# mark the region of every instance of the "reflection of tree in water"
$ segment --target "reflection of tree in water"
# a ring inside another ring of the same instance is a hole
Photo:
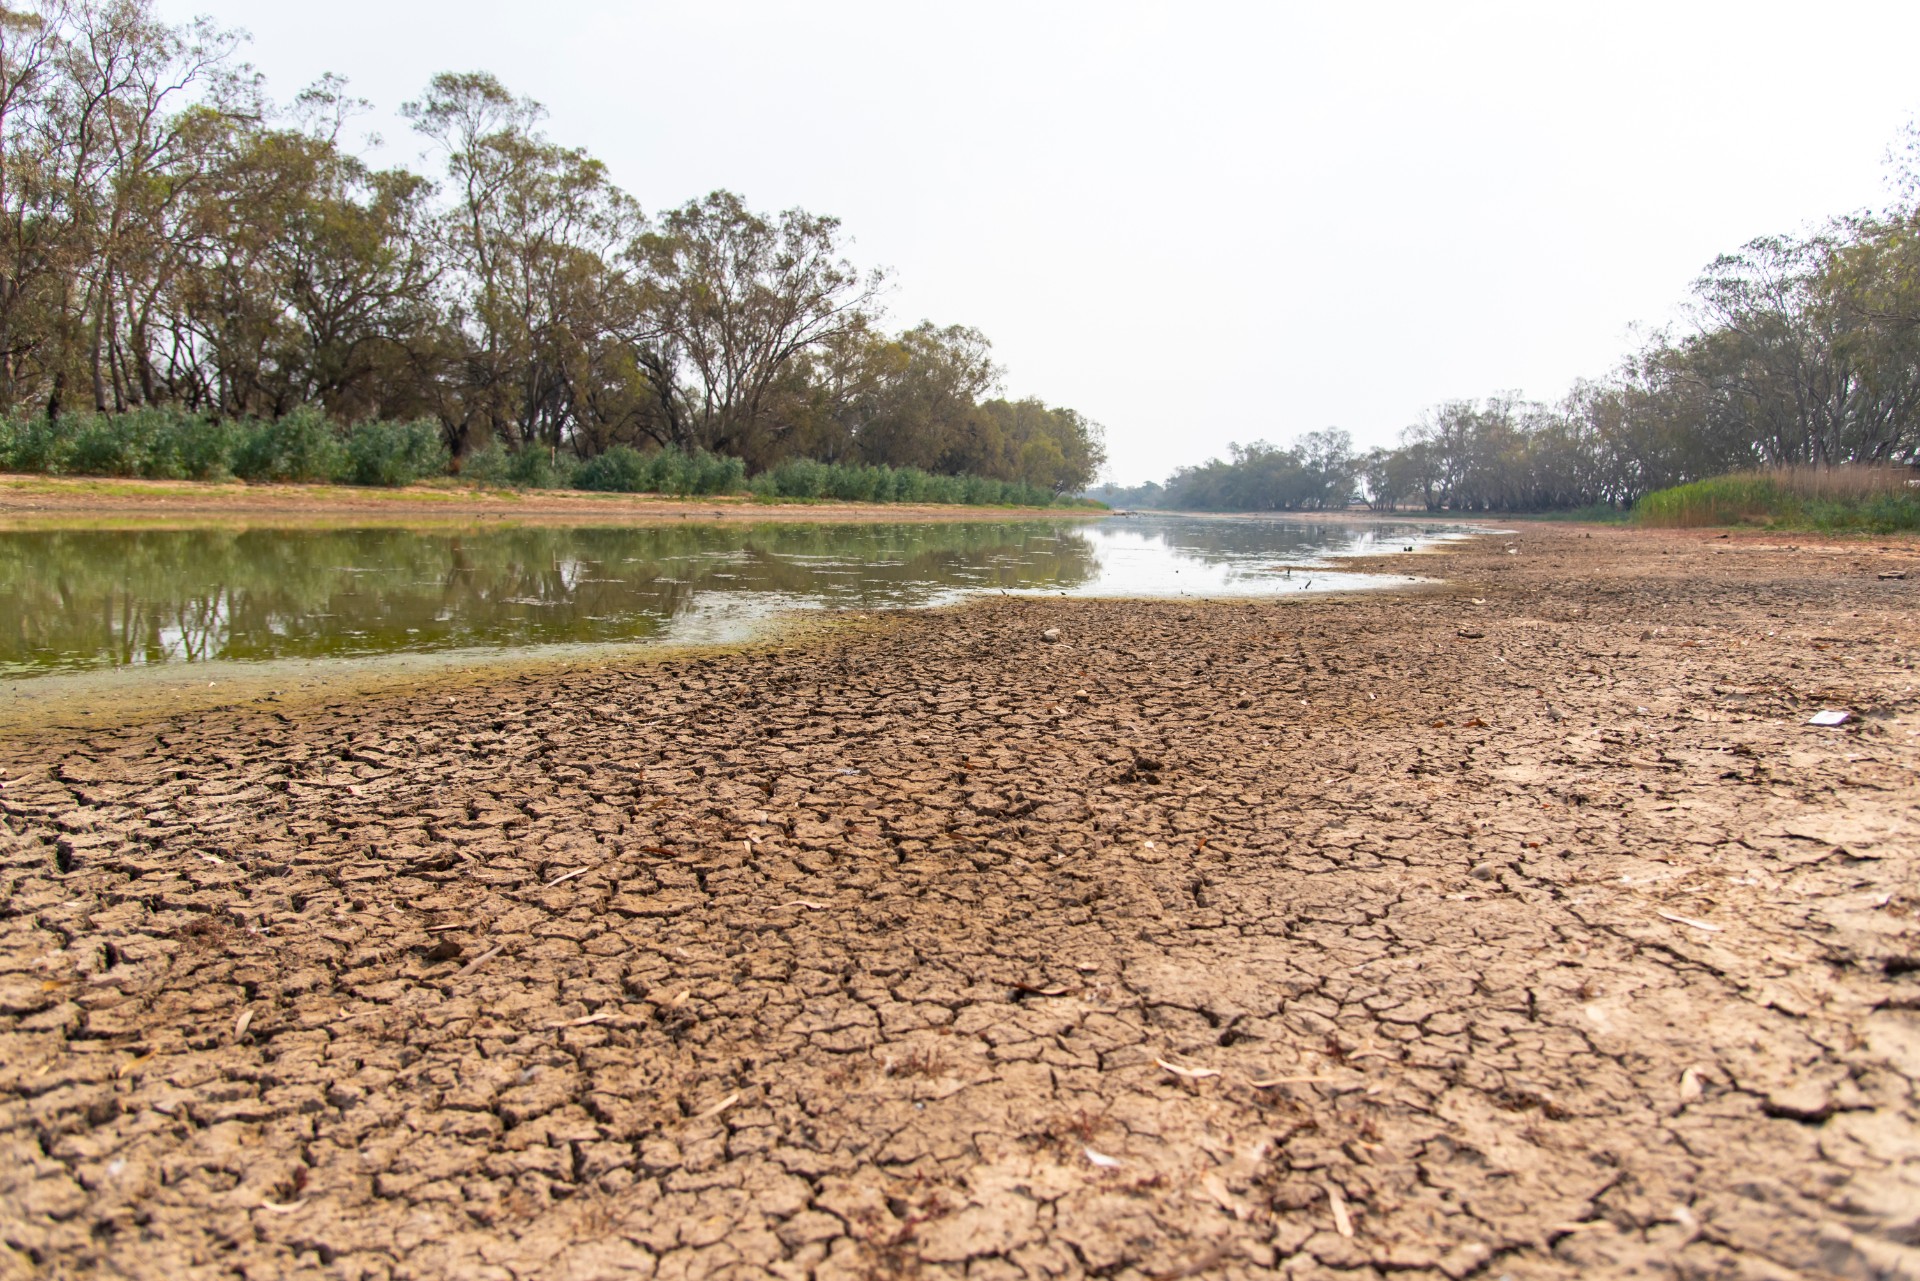
[[[1240,518],[1215,520],[1153,517],[1112,523],[1107,528],[1156,539],[1174,551],[1210,564],[1233,563],[1255,558],[1271,561],[1287,557],[1312,557],[1332,552],[1394,551],[1416,540],[1459,531],[1458,524],[1365,521],[1280,521]]]
[[[317,656],[645,638],[708,593],[763,594],[840,606],[913,605],[956,587],[1067,587],[1090,579],[1097,565],[1085,535],[1056,525],[969,523],[877,526],[694,525],[625,529],[532,528],[480,529],[43,531],[0,535],[0,615],[12,620],[0,634],[0,672],[165,662]]]

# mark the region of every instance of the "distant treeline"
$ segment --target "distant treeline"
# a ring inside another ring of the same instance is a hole
[[[1846,464],[1913,465],[1920,456],[1920,132],[1909,128],[1898,167],[1901,197],[1889,211],[1836,218],[1812,235],[1764,237],[1714,261],[1693,286],[1688,327],[1655,335],[1608,376],[1578,384],[1557,404],[1506,395],[1441,403],[1402,433],[1400,446],[1357,453],[1343,431],[1314,432],[1283,448],[1262,443],[1232,447],[1232,458],[1181,469],[1162,486],[1095,489],[1092,494],[1114,505],[1203,510],[1307,510],[1344,506],[1359,496],[1378,508],[1411,505],[1434,511],[1544,510],[1629,506],[1650,493],[1701,479],[1766,467],[1835,468]]]
[[[273,422],[307,408],[340,425],[429,422],[452,467],[487,451],[585,462],[616,447],[736,458],[750,476],[798,459],[986,478],[1030,490],[1073,493],[1094,479],[1104,459],[1099,427],[1071,409],[997,397],[1000,374],[979,331],[927,323],[896,333],[879,326],[881,276],[844,258],[838,220],[798,210],[762,215],[726,191],[648,217],[596,159],[541,132],[542,108],[483,73],[439,74],[403,112],[439,159],[438,174],[370,166],[342,142],[362,104],[331,76],[277,107],[236,54],[238,38],[204,20],[170,26],[147,0],[34,0],[0,9],[0,411],[49,419],[169,407],[215,421]]]

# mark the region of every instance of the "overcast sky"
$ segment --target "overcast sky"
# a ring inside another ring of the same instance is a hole
[[[1388,442],[1433,401],[1505,390],[1556,398],[1576,377],[1603,373],[1630,344],[1629,325],[1671,321],[1691,279],[1718,251],[1887,199],[1885,152],[1920,105],[1920,3],[1289,4],[1101,3],[735,3],[724,0],[327,0],[161,0],[171,18],[203,13],[253,33],[247,54],[281,99],[330,70],[375,104],[388,160],[414,160],[420,147],[393,112],[438,70],[488,70],[549,107],[549,136],[595,153],[650,213],[725,186],[764,210],[797,206],[841,217],[856,261],[891,269],[890,320],[974,324],[992,338],[1010,392],[1074,406],[1107,426],[1111,478],[1135,484],[1246,441],[1343,426],[1363,445]]]

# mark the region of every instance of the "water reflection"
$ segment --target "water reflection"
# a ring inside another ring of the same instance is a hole
[[[1376,540],[1414,541],[1406,528],[1151,518],[1080,524],[1062,522],[875,525],[662,526],[641,528],[307,529],[196,529],[10,532],[0,536],[0,676],[24,676],[63,669],[645,640],[701,640],[736,635],[770,613],[798,608],[928,606],[985,590],[1113,595],[1226,594],[1296,590],[1308,579],[1289,578],[1284,567],[1375,548]],[[1352,585],[1355,575],[1322,574],[1313,589]]]

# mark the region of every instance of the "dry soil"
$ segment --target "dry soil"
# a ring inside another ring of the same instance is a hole
[[[316,704],[269,704],[115,728],[50,726],[0,745],[0,1273],[173,1277],[1227,1277],[1920,1276],[1920,673],[1920,547],[1539,526],[1453,548],[1429,562],[1445,588],[1357,598],[1222,604],[995,600],[755,650]],[[1839,730],[1804,723],[1823,707],[1853,713]]]

